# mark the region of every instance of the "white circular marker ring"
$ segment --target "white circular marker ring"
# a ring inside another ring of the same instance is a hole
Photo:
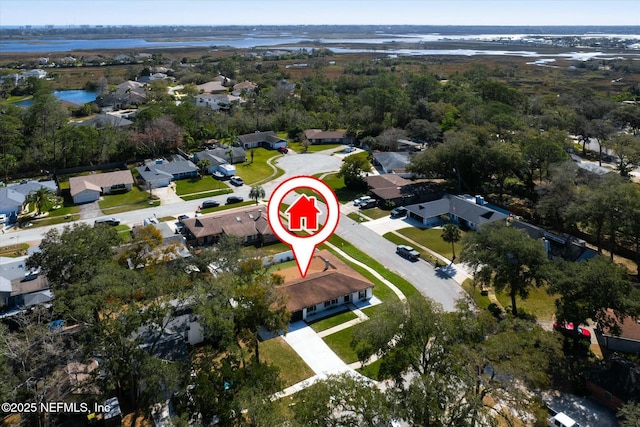
[[[292,248],[301,276],[305,277],[314,251],[317,246],[327,240],[334,232],[338,225],[340,214],[339,202],[333,190],[325,183],[319,179],[309,176],[296,176],[288,179],[279,184],[270,197],[268,205],[268,220],[272,230],[277,237]],[[325,201],[327,213],[323,227],[317,233],[307,236],[297,236],[284,226],[280,218],[280,206],[285,197],[291,192],[302,188],[308,188],[322,196]]]

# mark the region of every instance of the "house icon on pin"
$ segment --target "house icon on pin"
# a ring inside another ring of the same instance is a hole
[[[285,214],[288,219],[288,229],[291,231],[315,231],[319,229],[318,217],[321,212],[316,205],[317,200],[316,197],[309,197],[303,194],[291,205],[286,209]]]

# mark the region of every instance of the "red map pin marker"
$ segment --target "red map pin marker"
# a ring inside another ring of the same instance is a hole
[[[338,225],[340,213],[338,199],[332,189],[322,181],[314,177],[308,176],[297,176],[284,181],[273,191],[268,204],[268,221],[275,235],[282,241],[291,247],[301,276],[305,278],[316,247],[328,239],[334,232]],[[284,213],[288,221],[287,227],[284,225],[280,217],[280,206],[285,197],[291,192],[303,188],[312,190],[324,198],[327,212],[325,222],[321,229],[319,220],[322,213],[319,207],[319,203],[316,197],[299,194],[295,195],[296,199]],[[294,231],[305,231],[313,234],[306,236],[299,236],[292,233]]]

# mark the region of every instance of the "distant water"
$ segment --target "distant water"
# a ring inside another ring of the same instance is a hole
[[[97,98],[98,94],[97,92],[93,92],[82,90],[66,90],[64,91],[54,91],[53,93],[58,99],[80,105],[94,101]],[[17,106],[26,107],[30,107],[33,103],[33,99],[29,99],[22,101],[15,104]]]

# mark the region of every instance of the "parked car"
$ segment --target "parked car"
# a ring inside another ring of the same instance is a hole
[[[407,212],[406,208],[402,207],[398,207],[391,210],[390,215],[393,218],[401,218],[406,216]]]
[[[159,222],[157,218],[153,217],[148,217],[150,218],[145,218],[143,221],[143,226],[146,226],[151,224],[155,224],[155,225],[159,224]]]
[[[558,412],[552,417],[548,418],[548,427],[580,427],[580,425],[566,414],[562,412]]]
[[[34,280],[37,278],[41,270],[40,267],[35,268],[37,269],[30,270],[25,272],[24,278],[22,281],[24,282]]]
[[[203,209],[216,207],[220,206],[220,202],[219,202],[215,200],[206,200],[202,202],[201,207]]]
[[[396,249],[396,253],[401,256],[409,260],[413,261],[417,261],[420,257],[420,253],[415,250],[410,246],[404,245],[399,245]]]
[[[360,203],[359,208],[359,209],[363,210],[365,209],[369,209],[377,206],[377,200],[373,199],[369,199],[365,201]]]
[[[346,153],[351,153],[356,150],[355,149],[355,148],[351,146],[347,147],[344,151]]]
[[[239,196],[231,196],[227,198],[227,204],[231,204],[240,203],[244,201],[243,197]]]
[[[114,217],[110,217],[112,218],[103,218],[95,220],[94,225],[103,224],[113,226],[117,226],[120,224],[120,220]]]
[[[369,202],[367,201],[372,200],[372,197],[370,196],[363,196],[358,198],[353,201],[354,205],[355,206],[359,206],[364,203]]]
[[[283,154],[287,154],[288,152],[288,148],[286,147],[280,147],[279,146],[278,151]]]
[[[179,223],[182,223],[184,220],[189,218],[189,216],[187,215],[180,215],[179,217],[178,215],[178,219],[177,217]]]
[[[574,324],[570,322],[560,323],[554,322],[553,326],[554,330],[560,331],[563,335],[568,336],[572,336],[575,334],[574,329]],[[578,326],[577,331],[579,337],[591,341],[591,335],[590,331],[585,328]]]
[[[230,180],[230,183],[233,185],[238,186],[242,186],[244,183],[243,179],[241,177],[237,176],[232,176]]]

